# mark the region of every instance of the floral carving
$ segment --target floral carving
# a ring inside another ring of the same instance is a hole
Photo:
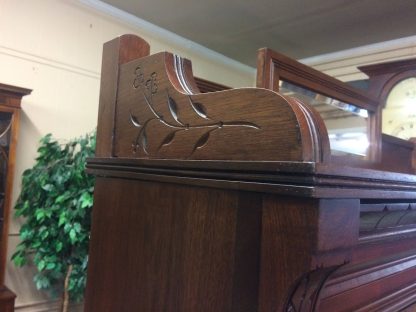
[[[244,127],[259,130],[259,126],[253,123],[242,121],[215,121],[208,116],[207,109],[202,103],[194,101],[190,95],[187,95],[189,105],[194,113],[205,123],[197,124],[191,124],[181,120],[179,112],[179,107],[174,98],[170,95],[168,90],[166,90],[166,102],[168,110],[175,123],[172,122],[165,118],[161,113],[157,111],[153,102],[153,95],[158,92],[157,74],[153,72],[146,81],[140,66],[135,69],[135,77],[133,81],[133,88],[140,89],[143,97],[143,101],[153,116],[144,120],[130,111],[130,124],[138,129],[138,133],[135,139],[132,143],[132,150],[135,154],[140,148],[146,155],[150,155],[148,148],[148,144],[147,127],[151,121],[157,121],[165,127],[172,129],[163,139],[157,149],[156,153],[165,146],[172,144],[175,140],[177,133],[184,131],[189,131],[195,129],[207,129],[204,133],[197,138],[193,146],[190,156],[197,150],[205,146],[208,142],[212,133],[220,130],[226,127]]]

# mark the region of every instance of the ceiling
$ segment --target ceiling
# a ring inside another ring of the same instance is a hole
[[[265,0],[252,1],[236,0],[103,0],[109,4],[211,49],[250,66],[255,66],[257,50],[262,47],[268,47],[294,58],[299,59],[395,39],[416,35],[416,0]]]

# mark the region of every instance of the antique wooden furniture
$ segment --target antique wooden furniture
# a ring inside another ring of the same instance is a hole
[[[9,217],[11,208],[11,201],[16,148],[19,126],[20,106],[22,97],[31,93],[31,90],[3,84],[0,84],[0,234],[1,232],[0,241],[0,311],[9,312],[14,311],[14,304],[15,294],[8,289],[4,284],[7,250]]]
[[[398,139],[381,132],[381,114],[387,92],[401,79],[410,75],[414,76],[416,72],[410,68],[416,69],[416,61],[396,62],[388,66],[374,65],[359,68],[370,75],[370,92],[365,92],[349,85],[268,48],[259,49],[258,56],[257,87],[267,88],[278,92],[305,100],[317,110],[323,119],[329,131],[333,163],[348,164],[355,166],[407,173],[413,173],[415,168],[412,163],[414,143]],[[336,151],[339,146],[343,135],[347,144],[347,148],[341,157]],[[365,143],[369,142],[367,151],[357,152],[357,148],[352,151],[348,149]],[[385,85],[386,80],[389,82],[381,95],[382,91],[381,86]],[[343,120],[346,126],[341,126]],[[355,142],[350,138],[356,137]],[[386,70],[389,74],[385,75]]]
[[[190,62],[169,53],[149,54],[149,45],[137,36],[125,35],[104,44],[96,157],[88,161],[88,170],[97,176],[95,191],[85,312],[162,311],[341,311],[399,311],[411,308],[416,301],[416,176],[349,166],[333,161],[327,130],[319,112],[301,101],[263,88],[243,88],[200,94],[192,75]]]
[[[402,160],[401,163],[413,163],[413,168],[415,168],[416,161],[415,152],[409,161],[409,151],[405,151],[407,144],[407,149],[413,145],[416,139],[416,59],[403,60],[370,65],[359,67],[360,70],[369,76],[369,93],[377,99],[383,109],[382,114],[383,148],[382,156],[386,159],[381,160],[383,164],[396,164],[400,163],[386,158],[392,155],[400,155]],[[408,140],[409,142],[392,137],[394,136]]]

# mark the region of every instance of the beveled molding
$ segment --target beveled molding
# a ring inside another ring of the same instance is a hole
[[[407,256],[403,255],[399,257],[397,255],[387,259],[378,260],[374,263],[370,263],[365,265],[348,265],[342,266],[331,274],[322,287],[319,295],[321,300],[319,308],[319,311],[330,312],[335,302],[344,302],[344,311],[369,312],[381,311],[390,312],[401,311],[414,303],[416,296],[416,285],[414,279],[414,275],[416,271],[416,256],[412,255]],[[376,284],[381,285],[389,284],[391,290],[385,294],[381,292],[374,291]],[[365,293],[365,301],[363,298],[363,293]],[[348,301],[342,299],[348,297]]]
[[[416,179],[414,175],[390,173],[368,169],[343,167],[308,162],[238,161],[171,160],[157,159],[97,158],[89,158],[87,166],[88,172],[101,177],[119,177],[150,181],[158,181],[188,185],[263,192],[320,198],[351,198],[386,199],[402,198],[412,201],[416,201]]]

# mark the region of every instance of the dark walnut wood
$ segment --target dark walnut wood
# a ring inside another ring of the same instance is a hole
[[[412,59],[402,60],[357,67],[364,73],[369,76],[369,86],[368,90],[371,95],[378,99],[381,108],[385,107],[387,99],[389,93],[396,84],[405,79],[411,77],[416,77],[416,58]],[[414,173],[416,169],[416,151],[414,145],[416,141],[414,138],[408,141],[397,138],[392,138],[391,136],[383,135],[383,152],[382,169],[389,170],[397,170],[404,172]],[[409,162],[411,165],[409,169]]]
[[[0,240],[0,311],[14,311],[14,304],[15,296],[4,284],[5,273],[7,257],[7,248],[9,229],[9,222],[11,207],[12,188],[14,175],[15,159],[20,117],[20,106],[22,97],[31,93],[31,90],[4,84],[0,84],[0,177],[0,231],[1,235]]]
[[[359,166],[369,167],[377,167],[373,164],[380,162],[381,156],[381,116],[379,104],[376,98],[343,82],[303,64],[282,54],[267,48],[263,48],[258,51],[257,58],[257,87],[270,89],[279,92],[279,84],[283,81],[287,82],[332,98],[367,110],[369,114],[368,132],[370,141],[369,152],[363,162],[360,158],[355,159],[350,155],[347,160],[345,157],[333,156],[331,161],[343,164],[347,163]]]
[[[221,91],[231,89],[230,87],[220,84],[210,81],[206,80],[201,78],[195,77],[195,81],[198,88],[201,93],[206,93],[210,92]]]
[[[285,81],[344,102],[349,103],[368,110],[369,114],[369,137],[370,141],[369,154],[364,160],[357,157],[332,156],[332,162],[336,163],[396,172],[411,173],[415,171],[414,145],[381,133],[381,110],[384,106],[387,94],[397,82],[407,77],[416,75],[416,59],[364,66],[358,68],[370,77],[370,86],[368,92],[362,91],[277,52],[267,48],[258,50],[257,83],[258,87],[279,91],[279,83]]]
[[[202,94],[192,94],[193,84],[187,83],[192,80],[188,73],[186,62],[169,53],[161,53],[152,56],[139,59],[120,66],[120,75],[118,85],[118,105],[115,113],[114,156],[121,157],[175,159],[251,160],[269,160],[324,161],[329,155],[328,136],[318,135],[326,129],[319,127],[320,116],[301,103],[293,99],[287,99],[265,89],[247,88]],[[238,148],[236,152],[234,142],[238,142]],[[277,139],[282,136],[286,137],[284,141]],[[172,66],[179,63],[185,66]],[[248,136],[252,140],[244,140]]]
[[[358,67],[358,69],[364,73],[369,76],[369,92],[381,102],[381,106],[384,107],[386,103],[385,102],[389,91],[400,81],[406,78],[416,76],[416,59],[401,60],[390,62],[369,65]]]
[[[190,63],[169,53],[160,53],[117,64],[103,62],[103,66],[112,67],[113,74],[103,75],[102,80],[111,82],[111,111],[100,110],[98,128],[108,129],[110,119],[113,135],[99,137],[98,145],[109,149],[88,161],[88,171],[97,176],[95,191],[85,308],[86,312],[141,311],[259,311],[399,311],[412,308],[416,301],[416,175],[345,166],[331,161],[327,133],[320,116],[306,104],[266,89],[242,88],[201,94],[193,78]],[[130,45],[117,38],[105,46],[103,58],[118,59],[120,54],[134,54]],[[100,105],[107,105],[109,100],[101,96]]]

